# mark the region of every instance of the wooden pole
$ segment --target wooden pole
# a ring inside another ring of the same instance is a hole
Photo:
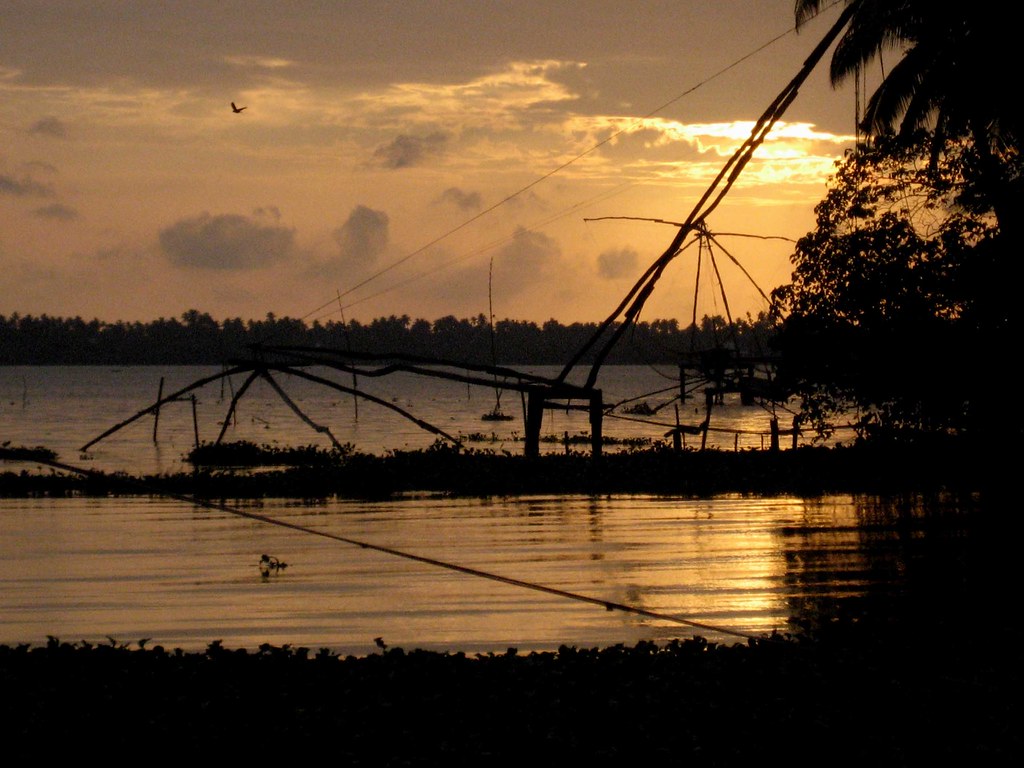
[[[358,423],[359,415],[359,397],[353,392],[354,418]],[[353,370],[352,375],[352,386],[353,390],[358,390],[358,380],[357,375]]]
[[[157,434],[160,411],[160,404],[162,400],[162,395],[164,384],[164,377],[160,378],[158,391],[157,404],[154,413],[154,421],[152,438],[154,443],[157,443]]]
[[[601,390],[593,390],[590,396],[589,409],[589,413],[591,432],[591,438],[592,456],[597,459],[601,456],[603,444],[603,396]]]
[[[679,409],[678,405],[675,405],[675,421],[676,427],[673,433],[673,447],[676,452],[681,452],[683,447],[683,439],[679,415]]]
[[[704,422],[701,426],[702,437],[701,444],[701,450],[705,450],[708,435],[711,416],[715,395],[709,390],[705,390],[705,404],[706,410]]]
[[[528,457],[538,457],[540,450],[540,437],[545,399],[544,393],[539,389],[531,389],[528,391],[524,454]]]
[[[336,290],[337,298],[345,341],[347,349],[351,352],[351,339],[348,332],[348,325],[346,320],[342,303],[340,290]],[[357,423],[359,416],[359,398],[356,392],[358,389],[358,381],[356,372],[353,370],[351,374],[352,378],[352,394],[354,409],[354,418]]]
[[[251,366],[245,365],[239,365],[225,372],[202,378],[194,382],[188,386],[169,395],[161,401],[138,412],[130,418],[126,419],[110,428],[81,447],[79,451],[86,452],[95,444],[128,425],[159,408],[162,402],[184,400],[184,395],[224,376],[251,370]]]
[[[318,424],[308,417],[280,386],[267,370],[263,370],[262,376],[288,407],[303,421],[318,433],[327,435],[334,447],[340,451],[343,450],[343,446],[335,437],[327,426]]]

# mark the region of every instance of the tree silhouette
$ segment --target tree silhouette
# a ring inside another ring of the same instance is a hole
[[[1007,250],[1019,252],[1024,177],[1020,163],[1021,117],[1015,94],[1019,88],[1021,68],[1014,25],[1007,23],[1003,6],[986,1],[946,4],[917,0],[846,0],[855,7],[847,29],[836,45],[829,70],[834,86],[858,77],[866,66],[877,60],[884,66],[884,54],[893,52],[898,60],[890,66],[866,106],[861,126],[873,137],[901,133],[905,138],[922,129],[930,130],[932,163],[951,141],[967,138],[973,142],[976,154],[974,164],[966,169],[963,202],[979,209],[990,208],[997,217]],[[795,11],[798,25],[821,10],[822,0],[796,0]],[[1017,275],[1016,263],[1006,266]]]
[[[306,324],[301,320],[269,314],[262,320],[226,319],[220,322],[192,308],[176,318],[130,323],[14,314],[0,317],[0,365],[189,364],[216,365],[251,356],[253,348],[261,344],[303,346],[378,354],[410,354],[477,364],[489,364],[492,360],[489,322],[483,314],[467,320],[448,315],[432,322],[403,315],[377,318],[366,324],[356,321]],[[562,324],[552,319],[544,323],[506,319],[495,323],[495,342],[503,364],[561,364],[568,350],[578,345],[597,328],[593,323]],[[658,320],[638,323],[628,341],[611,358],[611,362],[627,364],[648,363],[678,364],[680,354],[689,347],[692,329],[679,327],[677,320]],[[766,318],[735,320],[736,335],[749,340],[747,352],[758,351],[755,340],[764,338],[768,331]],[[695,331],[702,340],[722,327],[724,319],[704,319]]]
[[[773,292],[776,309],[787,317],[777,342],[783,357],[779,377],[802,398],[805,418],[819,427],[831,422],[838,413],[856,411],[863,435],[918,440],[943,434],[980,435],[993,426],[986,406],[992,400],[987,370],[999,370],[999,357],[992,357],[992,283],[987,278],[998,237],[992,218],[969,214],[954,203],[961,182],[958,163],[943,163],[937,170],[921,162],[924,142],[888,139],[852,152],[840,166],[826,198],[816,207],[817,228],[798,242],[793,259],[795,267],[791,283]],[[951,147],[943,155],[955,156]]]
[[[868,100],[860,126],[869,137],[841,167],[828,198],[818,207],[818,228],[801,241],[794,256],[793,284],[776,294],[777,309],[790,312],[782,338],[788,375],[798,380],[810,412],[845,403],[863,409],[862,425],[987,434],[1003,422],[988,388],[1010,352],[1019,346],[1021,265],[1024,177],[1020,149],[1020,117],[1014,96],[1021,68],[1013,27],[993,2],[940,4],[916,0],[846,0],[852,16],[833,53],[830,71],[833,85],[857,81],[870,63],[878,62],[884,77]],[[796,20],[801,24],[827,5],[820,0],[795,0]]]

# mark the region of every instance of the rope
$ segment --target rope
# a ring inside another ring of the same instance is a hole
[[[158,495],[252,520],[320,537],[420,563],[543,593],[562,598],[604,607],[608,611],[616,610],[645,617],[762,642],[768,638],[669,614],[665,614],[630,605],[581,594],[416,554],[355,539],[293,523],[218,502],[208,501],[194,496],[163,490],[133,479],[117,476],[109,476],[104,473],[41,457],[29,461],[89,477],[93,477],[140,489]],[[6,449],[0,448],[0,459],[27,460]]]

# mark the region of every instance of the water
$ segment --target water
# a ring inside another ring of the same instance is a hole
[[[155,403],[162,378],[165,396],[222,370],[216,367],[186,366],[71,367],[0,367],[0,435],[16,445],[43,445],[59,452],[63,461],[79,461],[98,469],[149,473],[183,470],[182,458],[196,440],[211,441],[217,437],[232,397],[244,381],[240,376],[218,380],[196,391],[196,420],[189,400],[167,404],[161,411],[154,444],[154,417],[149,414],[93,445],[84,456],[79,449],[113,426]],[[500,410],[514,417],[512,421],[485,421],[480,418],[496,406],[495,390],[402,373],[374,379],[360,378],[358,387],[460,439],[476,434],[488,440],[469,444],[476,448],[522,453],[523,407],[517,392],[503,392]],[[290,397],[313,422],[328,428],[340,443],[350,443],[368,453],[429,447],[438,437],[389,409],[295,377],[280,375],[277,379]],[[605,419],[604,436],[614,439],[663,440],[676,421],[674,372],[669,367],[605,366],[598,383],[607,405],[638,396],[653,408],[666,404],[654,417],[636,417],[620,412]],[[257,381],[246,391],[224,438],[277,445],[331,445],[330,439],[301,420],[266,382]],[[771,414],[758,407],[741,407],[737,395],[729,395],[724,406],[714,411],[708,446],[732,449],[761,448],[768,444]],[[546,411],[541,435],[556,441],[542,443],[542,451],[564,450],[558,438],[590,433],[586,412],[573,410]],[[694,425],[703,419],[703,404],[690,400],[680,408],[679,422]],[[778,415],[782,429],[790,426],[792,415],[781,409]],[[532,372],[554,377],[558,367],[535,367]],[[334,381],[349,386],[352,377],[333,375]],[[689,445],[699,445],[699,437],[688,435]],[[331,376],[326,370],[313,369],[314,373]]]
[[[399,647],[470,652],[548,650],[563,644],[590,647],[701,635],[722,643],[793,628],[788,620],[837,601],[901,592],[919,568],[921,545],[937,539],[958,545],[938,548],[927,569],[955,582],[966,562],[957,537],[917,524],[931,514],[920,504],[841,496],[817,499],[729,497],[701,500],[645,496],[540,496],[483,500],[415,496],[382,502],[335,500],[313,506],[275,499],[247,509],[297,526],[680,619],[650,618],[461,573],[181,501],[157,498],[0,499],[0,643],[43,643],[49,635],[65,640],[139,642],[198,650],[218,639],[230,648],[285,644],[359,655],[374,652],[373,637]],[[190,400],[165,407],[154,444],[152,417],[145,417],[81,454],[79,447],[153,401],[162,376],[165,394],[217,369],[136,368],[0,368],[0,442],[53,447],[68,464],[129,472],[174,471],[195,438],[213,439],[238,381],[219,383],[198,392],[195,424]],[[357,420],[352,400],[299,382],[282,381],[309,416],[364,450],[424,447],[435,438],[389,412],[362,403]],[[484,425],[500,433],[494,450],[520,451],[515,422],[481,422],[478,416],[494,407],[494,394],[432,380],[430,388],[398,378],[375,384],[377,393],[452,431],[466,435]],[[323,444],[324,438],[299,420],[267,386],[249,392],[227,437],[286,445]],[[650,369],[614,369],[604,386],[607,401],[672,384]],[[730,403],[718,421],[747,431],[719,435],[758,444],[766,415]],[[585,414],[557,412],[545,416],[544,434],[586,429]],[[605,431],[614,436],[652,434],[651,425],[615,421]],[[264,578],[257,564],[266,552],[289,566]],[[942,512],[956,517],[965,511],[954,503]]]
[[[554,649],[563,644],[590,647],[699,635],[724,642],[737,642],[732,632],[756,635],[793,629],[786,622],[796,607],[827,592],[832,599],[861,594],[905,567],[904,554],[890,548],[900,538],[897,529],[882,537],[890,547],[878,565],[878,531],[870,549],[858,527],[869,507],[847,496],[806,501],[792,498],[691,500],[642,496],[589,498],[561,496],[487,500],[416,498],[377,503],[334,501],[314,507],[271,501],[255,511],[280,520],[355,540],[723,628],[722,632],[621,612],[444,569],[179,501],[152,499],[0,499],[0,538],[4,567],[0,573],[0,641],[41,643],[49,634],[67,640],[134,642],[147,637],[168,647],[200,649],[216,639],[233,648],[288,644],[360,655],[372,652],[375,636],[396,647],[469,652]],[[257,565],[264,552],[281,559],[288,567],[265,578]]]

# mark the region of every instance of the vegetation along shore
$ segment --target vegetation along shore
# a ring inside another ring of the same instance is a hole
[[[657,646],[651,643],[596,649],[563,647],[551,653],[466,655],[386,648],[368,657],[337,657],[328,650],[264,646],[253,652],[211,644],[203,653],[130,646],[111,638],[109,646],[51,640],[41,646],[0,646],[0,678],[5,686],[0,711],[8,744],[72,743],[81,754],[125,755],[129,749],[156,746],[175,757],[228,748],[238,758],[326,754],[346,765],[400,766],[502,764],[511,759],[597,766],[627,759],[697,760],[704,766],[730,766],[746,761],[900,766],[961,759],[992,765],[1007,764],[1020,749],[1019,702],[1005,668],[1008,652],[922,639],[911,648],[892,638],[887,642],[838,632],[814,643],[779,637],[729,646],[710,644],[699,638]]]
[[[664,445],[604,453],[596,459],[584,450],[530,457],[472,449],[466,450],[440,443],[424,450],[392,451],[382,455],[307,447],[283,448],[243,442],[201,446],[189,455],[194,471],[133,477],[121,472],[56,472],[52,463],[63,463],[46,448],[2,447],[0,457],[10,468],[0,473],[0,496],[186,494],[207,498],[380,498],[419,492],[478,497],[546,493],[612,494],[637,493],[701,496],[731,493],[811,496],[829,493],[1002,493],[1011,476],[1008,455],[953,442],[938,442],[930,446],[863,444],[833,447],[806,447],[781,451],[676,450]]]

